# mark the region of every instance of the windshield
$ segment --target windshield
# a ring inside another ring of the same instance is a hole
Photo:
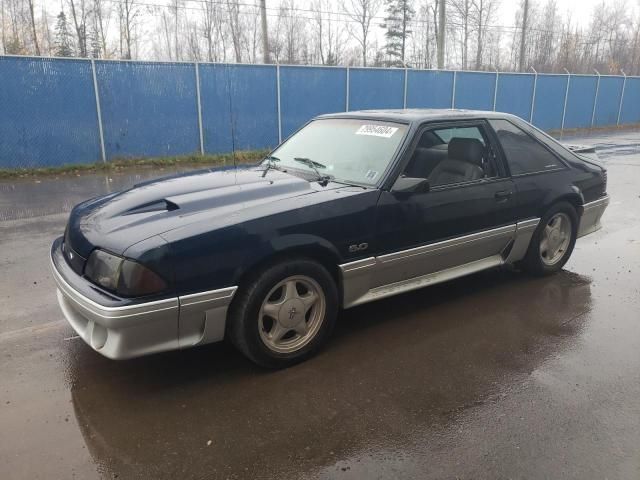
[[[316,175],[325,175],[340,181],[369,185],[375,185],[380,179],[390,162],[409,126],[397,123],[352,119],[326,119],[313,121],[295,134],[272,153],[272,158],[277,158],[277,168],[290,168],[308,171]]]

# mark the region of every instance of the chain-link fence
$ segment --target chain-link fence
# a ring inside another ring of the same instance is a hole
[[[640,123],[640,77],[593,75],[417,70],[406,69],[142,62],[0,56],[0,168],[20,168],[106,161],[118,158],[228,152],[233,150],[271,148],[315,115],[338,111],[383,108],[458,108],[502,111],[515,114],[546,130],[610,126]]]

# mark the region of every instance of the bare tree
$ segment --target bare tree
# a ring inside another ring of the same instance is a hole
[[[368,51],[370,40],[370,32],[372,20],[377,14],[381,5],[381,0],[347,0],[344,5],[344,11],[351,22],[347,23],[349,33],[358,43],[362,51],[362,62],[363,66],[367,66]]]
[[[529,0],[523,0],[522,14],[521,35],[520,45],[519,64],[518,70],[521,72],[524,71],[525,65],[525,43],[527,32],[527,23],[529,12]]]
[[[452,8],[451,11],[451,15],[454,21],[461,25],[461,63],[462,69],[468,69],[468,50],[471,31],[470,29],[471,11],[471,0],[451,0],[450,4]]]
[[[111,10],[106,8],[105,4],[107,0],[93,0],[92,10],[93,24],[93,28],[100,44],[101,51],[101,55],[104,59],[109,57],[107,42],[107,33],[109,29],[109,25],[111,16]]]
[[[223,34],[225,24],[220,3],[216,3],[209,1],[201,2],[202,16],[202,30],[206,45],[207,59],[209,62],[222,61],[226,60],[226,35]]]
[[[296,15],[296,8],[294,0],[283,0],[278,11],[276,23],[275,53],[278,63],[283,61],[289,64],[297,64],[301,58],[307,56],[307,52],[303,52],[306,45],[305,19],[300,16]]]
[[[474,21],[475,25],[474,25],[477,37],[476,52],[475,69],[480,70],[482,66],[483,51],[484,43],[487,31],[487,26],[493,18],[497,9],[499,1],[497,0],[471,0]]]
[[[79,57],[87,57],[87,25],[88,11],[85,0],[68,0],[70,10],[74,28],[76,34],[77,52]]]
[[[232,41],[233,48],[235,56],[235,60],[238,64],[242,62],[242,46],[243,38],[240,20],[240,6],[237,0],[226,0],[228,26]]]
[[[132,53],[134,44],[136,40],[135,36],[138,23],[141,12],[137,3],[137,0],[119,0],[118,9],[118,15],[120,35],[120,57],[126,59],[133,59]]]
[[[41,56],[40,48],[38,40],[35,17],[34,10],[34,0],[28,0],[28,5],[29,13],[31,28],[35,50],[36,55]]]

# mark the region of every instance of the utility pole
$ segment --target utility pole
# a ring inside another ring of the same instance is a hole
[[[261,24],[262,29],[263,49],[263,63],[267,64],[271,64],[269,45],[268,31],[266,9],[266,0],[260,0]]]
[[[529,0],[524,0],[523,9],[522,27],[521,36],[520,48],[519,63],[519,71],[523,73],[525,66],[525,41],[527,24],[529,8]]]
[[[446,0],[439,0],[439,9],[438,14],[439,18],[438,22],[437,51],[437,63],[438,69],[443,69],[444,67],[445,34],[445,23],[446,19],[445,10]]]

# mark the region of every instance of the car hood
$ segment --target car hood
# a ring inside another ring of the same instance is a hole
[[[214,225],[215,218],[228,217],[247,208],[316,193],[320,190],[329,190],[339,188],[339,184],[331,183],[325,187],[285,172],[271,170],[263,177],[263,168],[248,168],[207,170],[157,179],[136,185],[130,189],[89,200],[76,206],[71,213],[67,233],[67,240],[78,254],[86,258],[93,248],[100,247],[121,255],[129,246],[151,237],[202,219],[201,212],[207,212],[206,219]]]

